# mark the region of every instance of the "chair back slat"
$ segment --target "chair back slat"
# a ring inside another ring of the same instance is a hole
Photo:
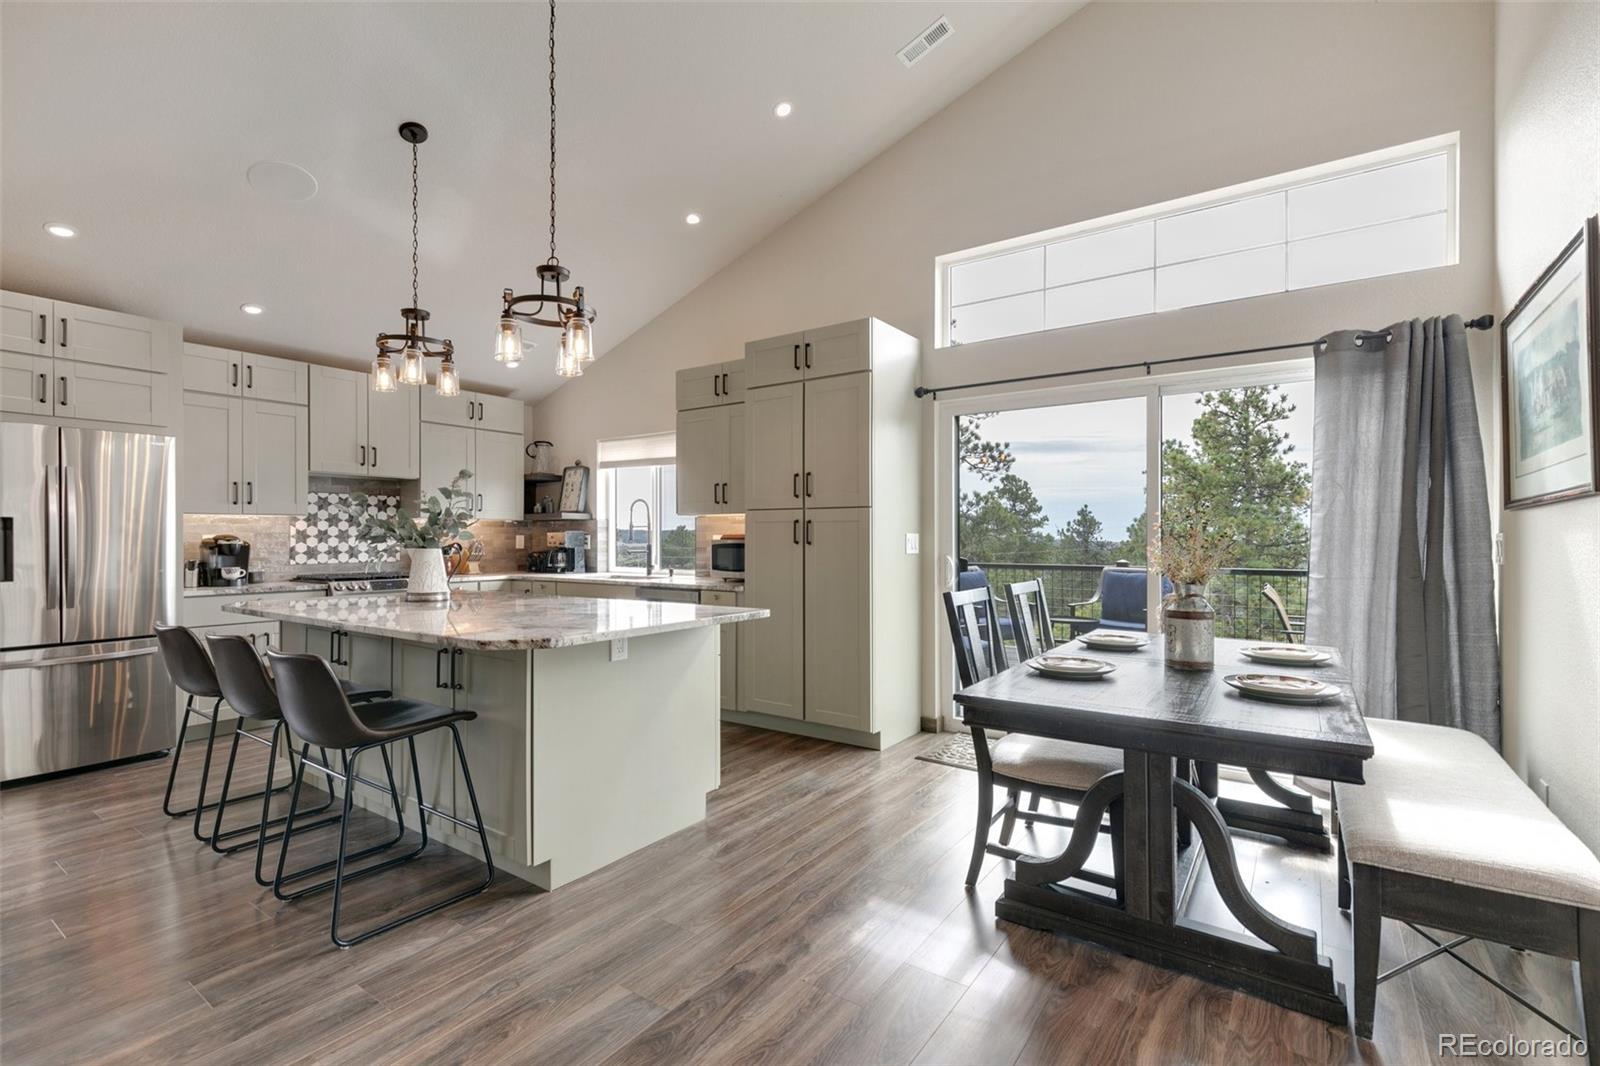
[[[962,686],[969,686],[1007,668],[1006,654],[999,630],[998,617],[991,590],[983,587],[946,592],[944,596],[946,611]]]
[[[1024,661],[1055,647],[1052,623],[1042,579],[1035,579],[1007,584],[1004,589],[1019,659]]]

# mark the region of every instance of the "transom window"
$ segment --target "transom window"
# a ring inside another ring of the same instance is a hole
[[[1457,261],[1456,197],[1458,136],[1450,135],[940,257],[936,260],[942,347],[1448,265]]]

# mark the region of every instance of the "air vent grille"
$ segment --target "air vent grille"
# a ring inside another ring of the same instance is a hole
[[[942,16],[897,53],[899,59],[903,66],[910,68],[936,46],[944,41],[953,32],[947,17]]]

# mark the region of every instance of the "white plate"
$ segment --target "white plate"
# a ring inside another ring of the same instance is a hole
[[[1091,679],[1105,676],[1116,669],[1114,664],[1096,659],[1049,654],[1045,654],[1026,661],[1026,665],[1037,673],[1054,678]]]
[[[1339,687],[1308,678],[1283,675],[1253,674],[1237,674],[1225,676],[1224,683],[1248,695],[1279,701],[1299,703],[1315,703],[1337,695],[1342,691]]]
[[[1253,661],[1282,665],[1324,665],[1332,660],[1331,654],[1300,646],[1288,645],[1254,645],[1241,649],[1241,655]]]
[[[1142,635],[1104,632],[1091,632],[1077,638],[1085,645],[1104,649],[1127,650],[1136,650],[1147,646],[1149,642],[1148,638]]]

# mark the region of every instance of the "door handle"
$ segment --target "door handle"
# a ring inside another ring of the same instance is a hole
[[[43,313],[39,313],[39,343],[43,344],[47,344],[47,316]]]
[[[436,654],[436,673],[435,688],[443,689],[447,687],[443,679],[443,658],[445,653],[451,649],[444,647],[440,647]]]
[[[730,503],[729,496],[729,483],[724,482],[722,485],[722,502],[725,506]]]
[[[38,402],[44,404],[48,404],[48,375],[42,372],[38,375],[39,381],[39,393]]]
[[[796,343],[793,347],[793,360],[794,368],[797,372],[801,369],[800,362],[800,345]]]
[[[725,397],[729,396],[728,374],[725,372],[721,375],[722,383],[722,395]]]
[[[467,415],[468,421],[473,420],[474,414],[474,403],[469,400],[467,406],[468,411]]]
[[[338,664],[338,656],[336,651],[338,632],[337,630],[329,630],[329,650],[328,659],[331,664]]]
[[[366,468],[367,462],[367,445],[363,444],[359,445],[360,451],[360,458],[359,465]]]
[[[805,522],[805,542],[808,546],[813,543],[812,536],[812,531],[813,523],[811,519],[807,519]]]
[[[239,375],[238,373],[239,367],[237,363],[230,363],[230,387],[237,388],[239,384]]]
[[[805,496],[810,499],[813,495],[813,474],[808,470],[805,475]]]
[[[484,509],[483,494],[477,494],[477,511],[480,512]]]
[[[63,464],[61,468],[60,482],[64,511],[62,530],[61,566],[64,608],[75,609],[77,605],[75,583],[71,567],[72,535],[76,528],[77,516],[76,496],[71,478],[71,469]]]
[[[800,534],[800,519],[793,519],[793,540],[794,544],[798,545],[801,543]]]
[[[246,483],[246,505],[253,506],[253,481],[247,480]]]
[[[722,502],[719,497],[720,495],[720,483],[714,481],[713,486],[713,500],[715,504],[719,504]]]
[[[720,375],[713,375],[713,384],[714,396],[721,396],[720,381]]]
[[[375,469],[378,465],[378,448],[374,445],[371,449],[371,466]]]
[[[484,407],[480,400],[477,404],[477,420],[482,421],[484,418]]]
[[[800,499],[801,495],[800,486],[800,473],[796,472],[793,476],[793,495],[795,499]]]
[[[457,648],[453,649],[448,649],[450,652],[450,680],[451,678],[450,689],[458,691],[464,689],[464,685],[459,682],[457,678],[457,662],[459,657],[464,655],[464,650]]]
[[[253,390],[253,365],[247,365],[245,369],[246,373],[246,389]]]
[[[231,504],[235,505],[239,504],[239,481],[231,481]]]
[[[45,609],[55,609],[59,607],[59,578],[57,553],[51,553],[50,536],[48,535],[43,539],[45,572]],[[52,491],[51,476],[54,471],[52,467],[47,465],[44,469],[44,505],[47,530],[59,529],[58,500],[56,492]]]
[[[812,365],[811,358],[811,352],[812,346],[810,342],[805,342],[804,347],[804,364],[805,368],[810,369]]]
[[[63,375],[58,377],[60,388],[59,405],[64,407],[69,406],[68,393],[67,377]]]
[[[64,348],[68,347],[68,319],[65,317],[61,317],[60,320],[61,325],[60,346]]]

